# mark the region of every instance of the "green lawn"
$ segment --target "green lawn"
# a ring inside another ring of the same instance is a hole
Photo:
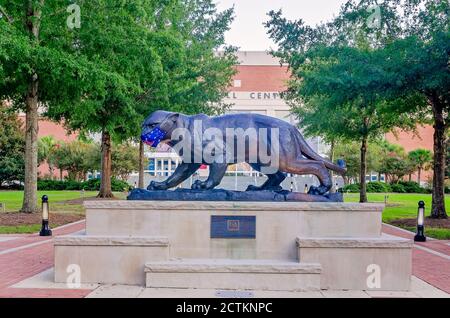
[[[83,193],[80,191],[38,191],[38,203],[40,206],[40,199],[44,194],[49,197],[50,211],[52,213],[84,214],[84,208],[81,203],[68,203],[63,201],[91,197],[95,197],[98,192],[94,191],[87,191]],[[0,203],[6,204],[6,212],[18,212],[22,205],[23,195],[23,191],[0,191]],[[0,234],[37,233],[41,227],[40,221],[38,224],[19,224],[16,226],[10,226],[0,225]],[[114,193],[115,196],[121,199],[125,199],[125,193]],[[4,211],[1,209],[0,213]]]
[[[388,222],[393,219],[406,218],[413,218],[417,217],[417,210],[418,202],[421,200],[425,202],[425,212],[426,216],[430,216],[431,204],[431,194],[410,194],[388,193],[389,194],[379,193],[368,193],[368,198],[369,202],[380,202],[384,203],[385,197],[386,195],[388,196],[387,205],[383,213],[383,221]],[[359,202],[359,193],[350,193],[345,195],[344,202]],[[450,207],[450,196],[446,195],[445,202],[447,210]]]
[[[64,212],[78,212],[82,211],[81,205],[77,207],[76,205],[70,206],[61,203],[61,201],[77,199],[82,197],[81,191],[38,191],[38,203],[40,204],[40,199],[43,195],[47,195],[49,199],[50,206],[53,211]],[[6,204],[6,212],[12,212],[19,211],[22,205],[23,195],[23,191],[0,191],[0,203]],[[84,194],[85,197],[89,197],[96,196],[97,192],[93,192],[86,191]]]
[[[25,234],[36,233],[40,231],[41,229],[41,224],[35,224],[31,225],[27,225],[9,226],[0,226],[0,234]]]
[[[382,217],[384,222],[388,223],[392,220],[406,218],[417,218],[417,210],[418,202],[422,199],[425,203],[425,215],[429,216],[431,212],[431,194],[410,194],[388,193],[389,194],[379,193],[369,193],[368,198],[369,202],[384,202],[386,194],[388,196],[387,204]],[[450,239],[450,228],[434,228],[426,227],[425,230],[427,236],[439,239]],[[350,193],[345,195],[345,202],[359,202],[359,193]],[[450,213],[450,196],[446,194],[445,203],[447,209],[447,213]],[[414,232],[416,228],[408,227],[403,227],[406,229]]]

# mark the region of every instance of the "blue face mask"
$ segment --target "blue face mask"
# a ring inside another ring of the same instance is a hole
[[[141,140],[146,144],[154,148],[156,148],[161,141],[166,135],[167,133],[162,130],[158,127],[153,128],[149,133],[143,134],[141,136]]]

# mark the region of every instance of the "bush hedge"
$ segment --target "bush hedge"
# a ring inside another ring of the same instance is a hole
[[[403,186],[406,193],[427,193],[430,191],[427,189],[422,187],[416,182],[411,182],[401,181],[397,183]]]
[[[99,191],[100,187],[100,179],[92,179],[82,182],[71,180],[66,180],[62,181],[58,180],[38,180],[38,190],[45,190],[49,191],[56,190],[76,190],[95,191]],[[112,191],[117,192],[129,191],[132,187],[126,182],[112,177],[111,183]]]
[[[391,187],[389,184],[381,182],[370,182],[368,183],[367,184],[367,192],[372,193],[384,193],[391,192]]]
[[[390,192],[397,193],[431,193],[430,189],[421,187],[417,182],[399,181],[401,182],[389,184],[381,182],[367,182],[367,193],[386,193]],[[357,193],[360,191],[360,187],[359,183],[357,184],[351,184],[347,185],[342,188],[342,192]]]
[[[395,193],[406,193],[406,189],[405,189],[404,185],[403,185],[399,183],[395,183],[391,184],[391,191]]]
[[[341,190],[342,192],[349,193],[359,193],[360,191],[360,184],[358,183],[354,184],[349,184],[344,186]]]

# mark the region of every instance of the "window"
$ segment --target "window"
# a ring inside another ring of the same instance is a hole
[[[233,86],[235,87],[239,87],[237,88],[241,87],[242,82],[240,81],[242,80],[234,80]]]

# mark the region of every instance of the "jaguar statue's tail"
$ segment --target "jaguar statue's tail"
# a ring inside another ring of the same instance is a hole
[[[336,164],[322,157],[318,154],[311,148],[298,130],[296,129],[294,135],[297,140],[301,150],[301,154],[310,160],[314,160],[323,162],[326,167],[331,170],[342,175],[347,172],[345,161],[341,159],[338,160]]]

